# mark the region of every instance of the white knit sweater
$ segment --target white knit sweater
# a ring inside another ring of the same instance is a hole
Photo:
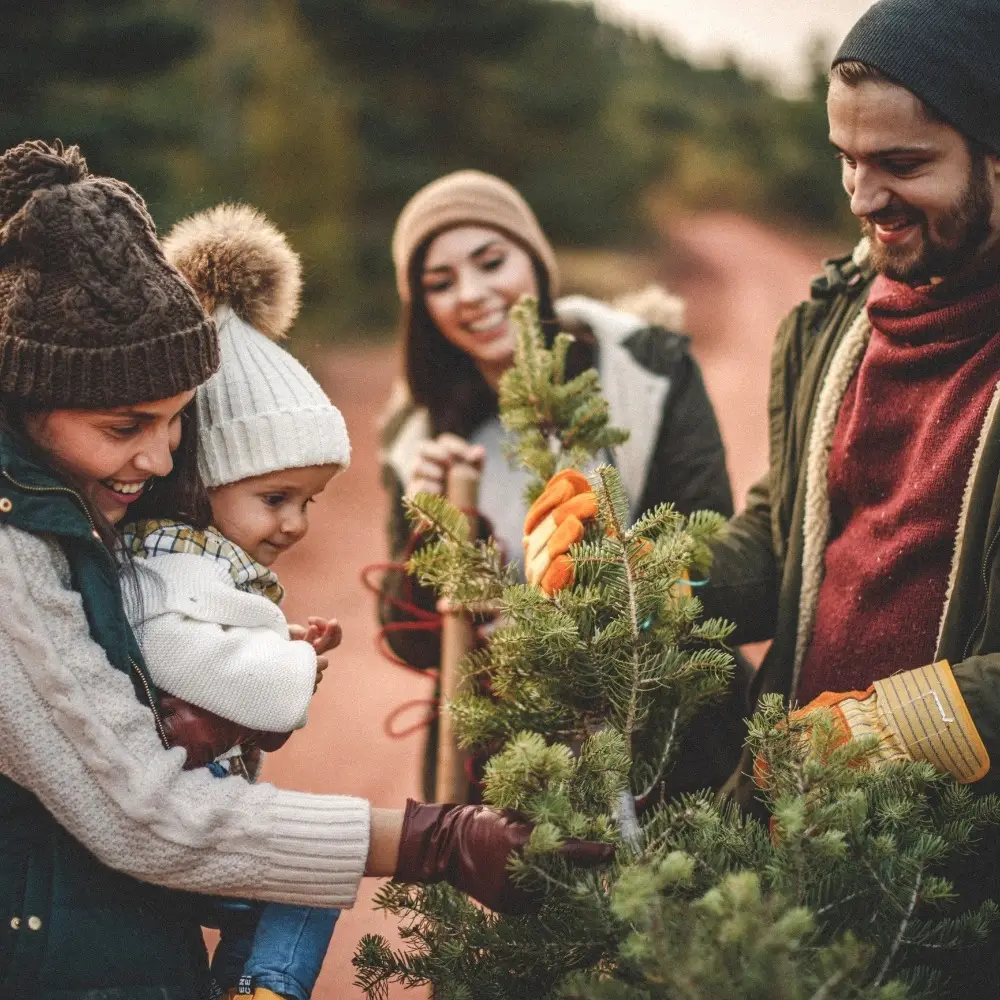
[[[123,578],[127,612],[155,686],[169,693],[254,730],[285,732],[304,726],[315,685],[317,656],[309,642],[289,640],[287,622],[277,605],[267,597],[238,587],[225,563],[218,557],[180,552],[165,552],[136,559]],[[155,536],[150,536],[149,552],[156,553]]]
[[[352,906],[368,854],[371,809],[365,800],[343,796],[313,795],[215,778],[205,769],[183,771],[184,751],[163,749],[157,737],[151,712],[136,699],[130,678],[110,665],[102,649],[92,640],[79,593],[72,589],[67,562],[56,542],[4,525],[0,526],[0,588],[5,605],[0,624],[0,771],[36,795],[62,826],[107,865],[138,878],[175,889],[326,907]]]

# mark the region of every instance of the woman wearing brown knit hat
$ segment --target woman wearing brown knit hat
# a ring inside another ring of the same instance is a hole
[[[561,326],[578,334],[569,362],[576,371],[597,367],[614,423],[631,431],[629,441],[613,455],[635,515],[661,502],[672,502],[681,513],[707,508],[731,516],[733,505],[720,430],[686,337],[674,331],[681,321],[682,304],[663,293],[636,296],[621,309],[578,295],[555,300],[559,277],[555,255],[531,208],[512,185],[481,171],[465,170],[444,176],[421,189],[404,208],[395,227],[392,249],[401,304],[405,386],[397,388],[385,419],[383,438],[384,480],[390,496],[390,558],[398,564],[412,543],[402,497],[421,491],[442,492],[449,466],[458,460],[484,466],[478,508],[509,556],[519,560],[525,508],[522,502],[526,473],[511,468],[504,457],[505,434],[497,416],[497,389],[500,378],[513,362],[515,336],[508,318],[509,309],[524,293],[537,296],[544,325],[551,332]],[[409,625],[435,608],[433,595],[399,570],[391,570],[384,579],[380,615],[391,650],[418,669],[438,665],[440,650],[439,632]],[[431,730],[425,774],[425,795],[432,797],[435,731]],[[695,784],[710,779],[707,773],[691,776]],[[726,761],[719,766],[720,780],[728,774]]]
[[[511,814],[465,807],[407,805],[406,810],[372,810],[364,799],[291,792],[185,769],[184,742],[209,735],[218,720],[181,703],[166,712],[151,685],[122,605],[117,525],[125,516],[172,517],[199,524],[205,503],[193,456],[193,391],[218,365],[216,333],[191,289],[164,258],[143,202],[127,184],[89,174],[78,149],[31,141],[0,156],[0,590],[5,604],[0,629],[0,995],[46,1000],[203,1000],[211,993],[194,892],[323,906],[351,905],[363,873],[419,882],[446,879],[494,908],[521,909],[527,900],[506,878],[505,861],[531,830]],[[605,845],[573,844],[568,852],[582,861],[607,856]]]

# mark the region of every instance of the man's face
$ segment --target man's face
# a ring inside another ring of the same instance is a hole
[[[866,81],[850,87],[834,76],[828,94],[829,136],[841,159],[843,185],[851,200],[851,212],[861,220],[862,230],[871,240],[871,259],[878,272],[914,286],[958,274],[997,242],[1000,225],[997,191],[1000,186],[1000,157],[972,154],[964,137],[952,127],[931,117],[919,99],[903,87],[884,81]]]

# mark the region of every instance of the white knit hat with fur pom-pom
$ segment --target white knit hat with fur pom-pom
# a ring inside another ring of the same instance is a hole
[[[344,418],[305,367],[273,340],[284,338],[298,311],[301,282],[301,262],[282,234],[255,209],[240,205],[221,205],[179,222],[162,244],[167,257],[193,287],[205,309],[213,315],[218,329],[221,363],[217,372],[197,389],[196,402],[199,424],[199,468],[206,487],[211,488],[286,469],[333,464],[346,469],[350,459],[350,445]]]

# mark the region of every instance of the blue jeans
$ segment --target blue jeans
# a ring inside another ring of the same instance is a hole
[[[309,1000],[328,948],[340,910],[302,907],[283,904],[218,899],[212,901],[202,921],[205,926],[218,927],[221,938],[211,961],[212,976],[223,991],[246,982],[298,1000]]]

